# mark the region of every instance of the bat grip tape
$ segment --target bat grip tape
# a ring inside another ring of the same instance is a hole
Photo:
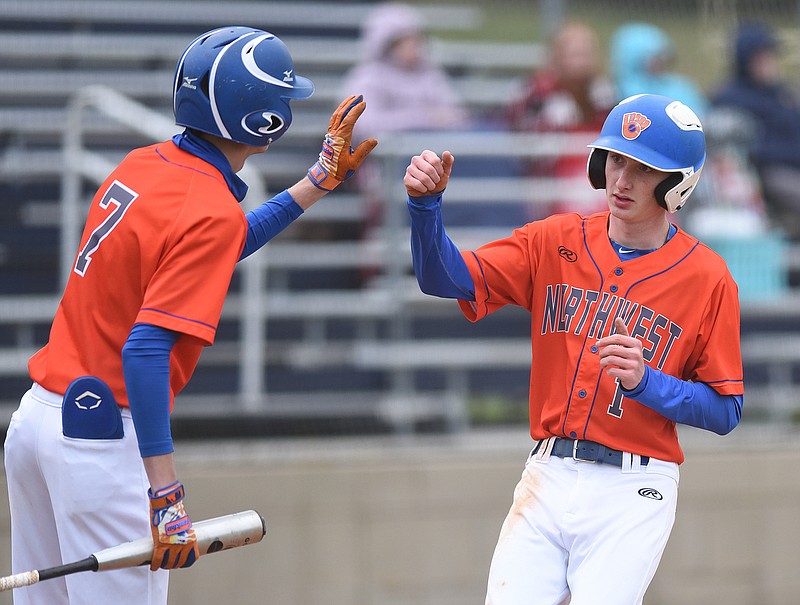
[[[41,581],[74,573],[86,571],[97,571],[99,564],[97,559],[92,555],[84,559],[63,565],[44,569],[39,571],[39,580]]]

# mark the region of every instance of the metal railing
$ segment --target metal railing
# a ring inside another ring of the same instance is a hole
[[[439,309],[443,302],[420,294],[408,274],[410,263],[407,219],[402,174],[411,156],[427,148],[440,152],[448,148],[460,160],[487,161],[500,158],[521,161],[585,150],[586,135],[542,134],[518,134],[503,132],[394,133],[384,137],[373,155],[383,173],[383,221],[378,233],[371,241],[299,242],[278,239],[242,263],[241,291],[227,303],[222,316],[240,323],[240,338],[206,353],[211,362],[238,363],[239,388],[230,398],[242,412],[314,413],[327,407],[303,393],[303,385],[277,405],[266,383],[264,369],[272,362],[302,369],[330,368],[337,365],[356,370],[378,370],[388,377],[387,387],[380,397],[342,397],[341,412],[371,410],[389,420],[399,431],[408,430],[414,420],[436,406],[443,410],[453,431],[466,426],[470,371],[477,369],[524,369],[529,362],[524,341],[517,338],[480,338],[462,342],[447,338],[414,340],[409,326],[416,312]],[[153,141],[164,140],[177,131],[170,120],[108,88],[92,87],[81,91],[71,102],[63,139],[64,169],[62,180],[62,276],[68,276],[88,202],[83,184],[99,185],[114,166],[82,141],[87,119],[96,111]],[[464,207],[479,203],[540,205],[575,194],[575,183],[561,179],[466,173],[453,179],[446,194],[446,204]],[[795,387],[790,368],[800,360],[796,338],[785,339],[783,347],[762,346],[770,336],[744,339],[743,351],[746,361],[768,364],[774,357],[780,372],[772,372],[765,386],[753,389],[749,401],[755,400],[778,420],[789,418],[797,406],[785,396]],[[378,265],[381,278],[364,290],[294,291],[284,287],[265,289],[269,272],[308,268],[362,267]],[[329,342],[318,322],[346,317],[357,318],[366,325],[375,320],[386,321],[387,333],[380,339],[367,327],[354,340]],[[299,319],[308,323],[304,340],[271,348],[266,327],[269,317]],[[267,199],[267,186],[261,173],[248,166],[240,174],[251,187],[244,204],[247,210]],[[784,300],[744,305],[743,314],[752,318],[760,313],[793,315],[794,299],[791,295]],[[414,384],[415,371],[432,368],[446,376],[443,389],[435,394],[418,392]],[[22,319],[54,301],[36,305],[8,306],[8,314]],[[478,239],[491,230],[475,224]],[[590,190],[583,181],[579,190]]]
[[[405,223],[405,196],[401,179],[386,178],[384,219],[380,238],[371,242],[302,243],[277,241],[242,263],[242,290],[227,304],[223,315],[240,323],[240,338],[236,344],[239,388],[232,398],[243,412],[269,412],[270,397],[264,376],[269,353],[266,326],[271,309],[284,316],[302,308],[309,324],[322,317],[332,318],[344,314],[386,318],[389,328],[388,340],[353,343],[337,358],[358,368],[376,369],[387,373],[390,386],[375,406],[397,426],[408,428],[421,405],[432,405],[431,399],[415,392],[413,372],[440,355],[440,343],[419,344],[420,353],[411,354],[408,306],[426,300],[415,288],[409,293],[407,270],[410,264]],[[99,114],[153,141],[165,140],[178,131],[170,119],[109,88],[93,85],[82,90],[70,100],[62,142],[64,156],[61,186],[61,268],[62,284],[70,273],[88,203],[87,182],[93,190],[104,181],[115,165],[83,141],[87,125]],[[499,133],[430,134],[412,133],[384,138],[392,143],[379,146],[375,155],[388,176],[402,173],[403,164],[423,144],[436,148],[448,143],[458,156],[526,158],[544,156],[583,146],[587,141],[585,136],[536,136]],[[330,310],[323,299],[317,302],[305,295],[281,289],[267,293],[265,286],[268,271],[314,266],[333,267],[341,264],[352,266],[378,264],[382,275],[379,286],[368,292],[342,292],[348,301]],[[539,203],[552,198],[555,182],[531,179],[486,179],[461,187],[455,183],[449,195],[452,204],[470,204],[493,196]],[[467,392],[465,372],[485,363],[485,351],[476,346],[465,346],[449,364],[432,364],[447,373],[446,387],[437,399],[453,427],[464,427]],[[300,366],[323,367],[331,363],[325,359],[324,338],[284,348],[283,359]],[[240,174],[250,187],[243,205],[247,211],[267,199],[266,181],[256,169],[246,166]],[[508,354],[498,355],[488,365],[525,367],[525,356],[517,363]],[[203,356],[230,360],[230,343]],[[491,344],[497,352],[503,349],[502,342]],[[519,343],[513,342],[509,351],[519,351]]]

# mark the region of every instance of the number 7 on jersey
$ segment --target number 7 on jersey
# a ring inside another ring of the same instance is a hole
[[[108,208],[110,204],[114,204],[115,208],[107,217],[91,234],[86,243],[79,253],[73,271],[83,277],[85,272],[100,244],[114,229],[127,211],[133,201],[137,198],[138,194],[119,182],[115,180],[106,191],[99,203],[100,207],[104,209]]]

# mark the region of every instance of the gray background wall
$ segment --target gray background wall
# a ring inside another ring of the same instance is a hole
[[[494,544],[529,446],[527,434],[517,430],[434,438],[249,442],[177,445],[181,477],[187,486],[189,512],[197,520],[246,509],[257,509],[267,520],[269,531],[263,543],[204,557],[193,568],[172,573],[170,604],[391,605],[460,605],[483,603],[485,579]],[[682,466],[678,519],[659,570],[645,601],[646,605],[762,605],[798,603],[800,575],[796,572],[800,539],[800,441],[788,435],[745,428],[723,438],[684,430],[683,439],[688,461]],[[7,505],[4,480],[0,501],[0,573],[10,573]],[[11,603],[7,593],[1,593],[0,604]]]

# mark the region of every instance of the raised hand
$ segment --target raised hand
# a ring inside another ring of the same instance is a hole
[[[329,123],[328,130],[324,138],[318,161],[308,171],[308,177],[315,186],[326,191],[331,191],[353,174],[378,143],[376,139],[370,138],[366,139],[353,150],[352,145],[353,129],[357,120],[367,107],[362,95],[350,97],[341,103],[332,116]]]

